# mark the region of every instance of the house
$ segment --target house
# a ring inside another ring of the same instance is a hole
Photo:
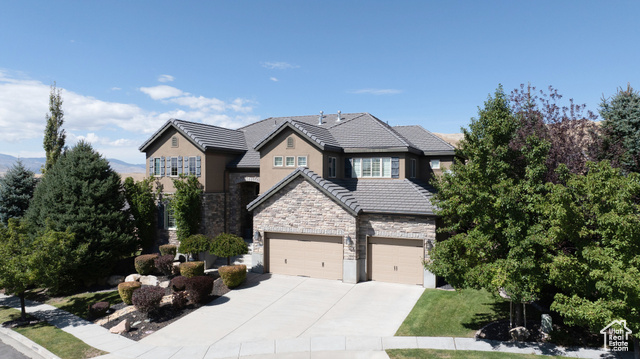
[[[447,169],[454,160],[454,147],[419,126],[390,126],[368,113],[339,114],[270,118],[235,130],[171,119],[139,148],[146,153],[149,173],[158,178],[167,193],[172,191],[171,177],[184,173],[196,174],[204,188],[203,232],[211,236],[225,231],[253,238],[253,270],[340,280],[351,283],[368,280],[374,280],[435,286],[435,276],[424,270],[422,264],[436,240],[436,218],[431,200],[433,189],[427,182],[435,174]],[[164,212],[165,240],[172,240],[170,209]]]

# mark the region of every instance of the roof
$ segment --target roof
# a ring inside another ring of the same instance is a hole
[[[289,128],[312,141],[310,142],[323,150],[328,148],[332,148],[335,150],[340,150],[340,144],[335,139],[332,134],[328,129],[288,119],[287,119],[269,133],[254,146],[254,150],[258,151],[285,128]]]
[[[303,177],[337,203],[342,205],[349,212],[354,215],[365,213],[409,214],[420,215],[435,215],[435,206],[430,202],[435,189],[423,181],[388,179],[375,179],[359,180],[355,179],[330,181],[323,178],[307,168],[299,167],[274,186],[247,205],[247,209],[251,211],[279,191],[298,177]]]
[[[395,126],[392,128],[421,150],[425,155],[434,154],[440,154],[444,153],[451,154],[455,154],[455,147],[429,131],[418,125],[412,125],[408,126]]]
[[[139,148],[140,151],[145,151],[147,147],[163,134],[169,127],[173,127],[192,142],[203,151],[210,149],[214,149],[243,152],[247,150],[247,144],[243,132],[236,130],[205,124],[186,121],[175,119],[170,119],[146,141]]]

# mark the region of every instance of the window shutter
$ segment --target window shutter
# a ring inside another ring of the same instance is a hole
[[[182,164],[183,168],[183,173],[187,175],[191,175],[191,173],[189,173],[189,164],[188,157],[184,155]]]
[[[177,162],[178,160],[178,165],[177,172],[178,170],[178,175],[182,174],[183,168],[183,163],[182,158],[183,157],[179,156]]]
[[[159,229],[164,229],[164,204],[161,202],[159,202],[157,206],[157,224]]]
[[[154,174],[154,159],[152,156],[149,160],[149,176],[153,176]]]
[[[161,157],[161,167],[160,174],[161,176],[165,176],[165,157]]]
[[[201,176],[201,156],[197,156],[196,159],[196,176],[199,177]]]
[[[345,178],[352,178],[352,159],[350,158],[346,158],[345,161]]]
[[[392,157],[391,160],[391,177],[394,178],[399,178],[399,158],[397,157]]]

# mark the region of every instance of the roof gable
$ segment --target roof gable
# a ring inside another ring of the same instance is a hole
[[[186,138],[204,152],[211,149],[216,149],[234,152],[242,152],[247,150],[246,142],[243,133],[237,130],[229,129],[216,126],[174,119],[170,119],[146,141],[138,149],[143,152],[153,143],[158,139],[170,128],[174,128]]]
[[[412,143],[426,155],[431,154],[439,154],[441,153],[454,154],[456,149],[450,144],[419,125],[411,125],[409,126],[394,126],[393,129]]]
[[[290,119],[288,119],[282,123],[259,141],[253,148],[258,151],[286,129],[290,129],[304,138],[306,138],[315,146],[322,150],[329,149],[340,149],[340,146],[331,133],[327,129],[304,123],[300,123]]]

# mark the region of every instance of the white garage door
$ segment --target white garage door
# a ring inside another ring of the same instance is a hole
[[[321,236],[293,234],[267,233],[267,243],[268,271],[272,273],[305,276],[316,278],[333,279],[342,279],[343,250],[341,237]]]
[[[422,262],[423,258],[423,240],[402,239],[371,237],[368,240],[367,265],[368,279],[378,281],[411,284],[423,284],[424,271]]]

